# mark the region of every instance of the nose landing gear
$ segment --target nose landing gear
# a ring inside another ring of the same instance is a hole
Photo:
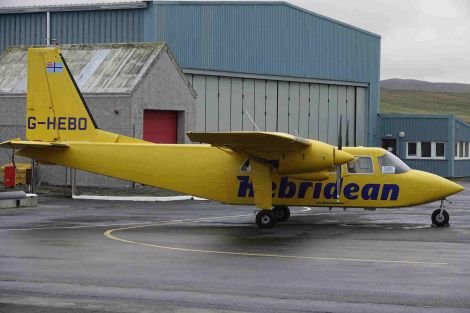
[[[431,217],[433,225],[440,227],[447,226],[449,222],[449,215],[447,211],[444,208],[451,204],[451,202],[445,199],[444,198],[441,202],[440,208],[435,210],[432,214]],[[447,203],[443,202],[446,201]]]

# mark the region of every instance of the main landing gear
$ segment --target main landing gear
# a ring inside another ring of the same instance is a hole
[[[272,210],[261,210],[256,212],[256,224],[261,228],[271,228],[275,226],[277,222],[285,222],[289,219],[290,215],[290,209],[286,206],[274,206]]]
[[[433,212],[431,217],[433,225],[440,227],[447,226],[449,222],[449,215],[447,211],[444,208],[448,206],[450,203],[448,200],[444,199],[442,201],[441,199],[441,204],[439,209],[437,209]],[[445,204],[444,201],[448,201]]]

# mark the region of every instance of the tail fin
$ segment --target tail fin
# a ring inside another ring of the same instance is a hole
[[[26,139],[52,142],[72,140],[81,141],[91,141],[98,133],[98,128],[73,78],[67,65],[58,48],[29,48],[28,53],[27,107],[26,114]]]

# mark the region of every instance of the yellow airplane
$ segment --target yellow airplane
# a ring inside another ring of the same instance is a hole
[[[255,205],[259,210],[256,215],[256,224],[262,228],[273,227],[277,221],[287,221],[290,215],[289,206],[348,207],[359,207],[369,209],[407,207],[441,200],[441,207],[433,212],[432,221],[437,227],[448,224],[449,216],[443,205],[446,197],[463,190],[462,186],[436,175],[411,169],[397,157],[382,148],[341,147],[341,137],[337,148],[319,141],[305,139],[283,133],[265,132],[188,133],[189,138],[193,141],[207,144],[156,144],[100,130],[93,118],[58,48],[47,47],[28,49],[28,65],[26,127],[26,140],[14,139],[1,143],[0,147],[17,149],[16,154],[34,159],[46,164],[56,164],[91,172],[176,191],[230,204]]]

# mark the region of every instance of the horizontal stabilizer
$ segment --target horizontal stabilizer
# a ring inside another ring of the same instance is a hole
[[[263,152],[283,152],[292,151],[301,148],[309,147],[311,143],[309,140],[284,133],[276,132],[220,132],[198,133],[188,132],[187,134],[191,141],[210,144],[214,146],[226,146],[231,148],[245,150],[245,149]]]
[[[66,144],[62,143],[49,142],[35,141],[23,141],[19,139],[14,139],[0,143],[0,148],[15,149],[21,149],[30,147],[35,148],[49,148],[54,147],[61,148],[65,148],[70,147]]]

